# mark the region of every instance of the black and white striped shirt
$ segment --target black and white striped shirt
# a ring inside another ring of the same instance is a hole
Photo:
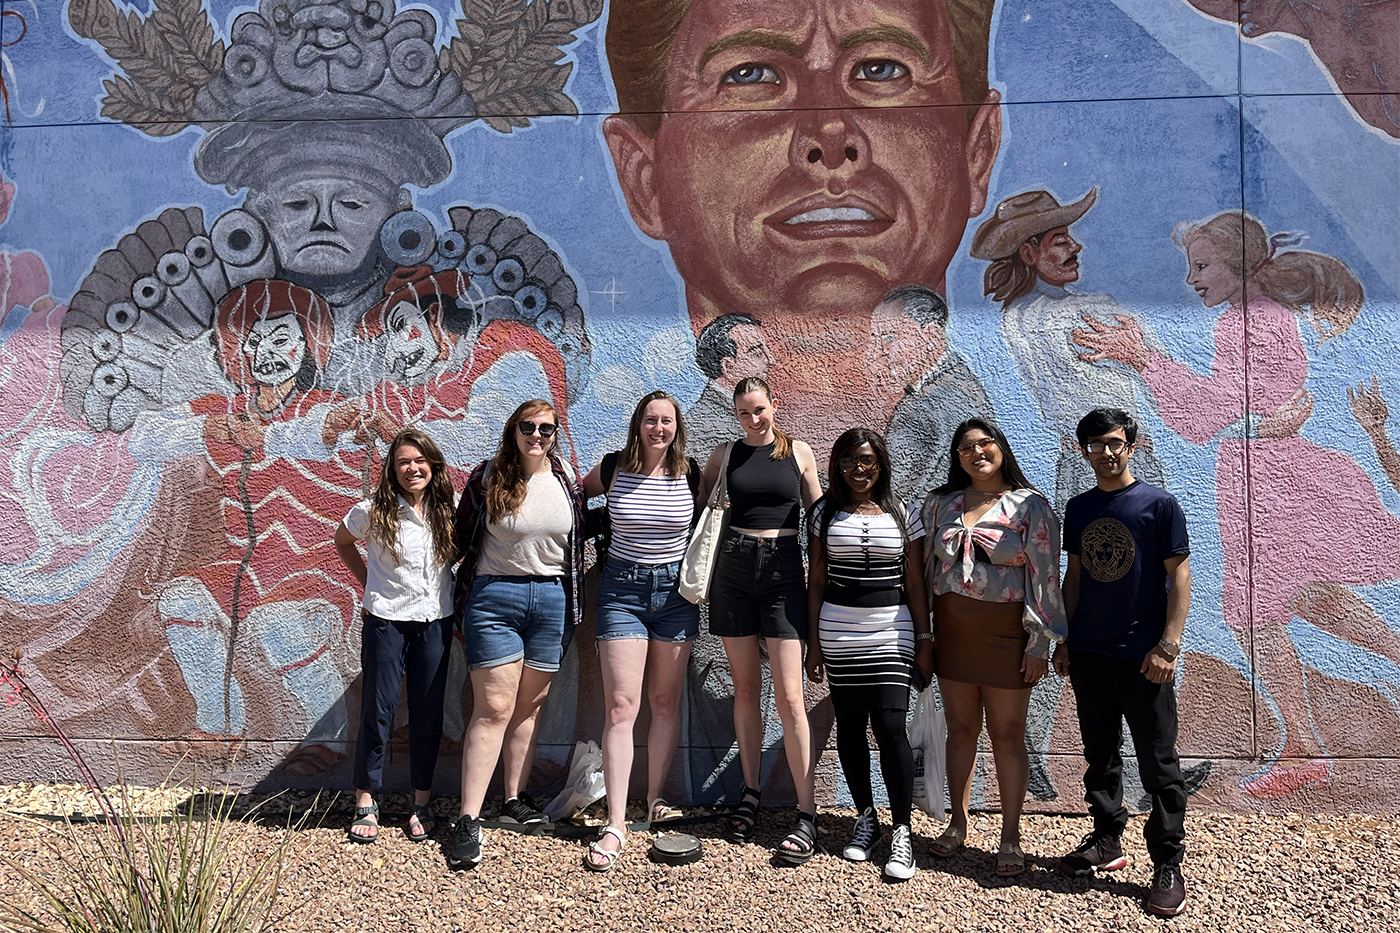
[[[610,555],[622,560],[646,564],[677,563],[683,558],[689,541],[694,504],[686,477],[644,476],[634,473],[618,472],[607,495],[611,526]]]

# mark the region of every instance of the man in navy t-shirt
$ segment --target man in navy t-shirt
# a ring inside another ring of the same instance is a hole
[[[1097,479],[1097,487],[1068,501],[1064,525],[1064,550],[1069,557],[1063,591],[1070,622],[1068,641],[1054,653],[1054,667],[1061,676],[1068,674],[1075,694],[1086,763],[1086,798],[1095,827],[1060,863],[1062,873],[1082,876],[1126,866],[1120,840],[1128,817],[1122,799],[1121,723],[1125,717],[1136,749],[1142,783],[1153,804],[1143,835],[1156,869],[1146,908],[1154,914],[1173,917],[1185,908],[1185,886],[1181,873],[1187,793],[1175,748],[1178,726],[1174,678],[1190,596],[1189,545],[1185,517],[1175,498],[1165,491],[1133,478],[1130,468],[1138,427],[1132,416],[1120,409],[1095,409],[1077,424],[1077,440]]]

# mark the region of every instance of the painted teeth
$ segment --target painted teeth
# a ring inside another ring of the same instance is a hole
[[[875,221],[874,215],[864,209],[852,207],[843,208],[822,208],[806,211],[785,221],[786,224],[812,223],[846,221]]]

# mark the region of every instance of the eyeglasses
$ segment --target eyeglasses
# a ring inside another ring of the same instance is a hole
[[[870,471],[878,468],[878,461],[875,455],[862,455],[857,457],[843,456],[838,459],[838,465],[841,471],[845,473],[856,472],[857,470]]]
[[[959,454],[964,456],[985,450],[991,447],[997,446],[997,441],[993,438],[987,437],[976,441],[964,443],[958,446],[957,450]]]
[[[1107,451],[1115,455],[1120,453],[1129,446],[1128,442],[1122,439],[1117,438],[1113,438],[1106,441],[1092,441],[1084,445],[1085,451],[1090,454],[1099,454]]]
[[[549,438],[553,436],[557,430],[557,426],[552,423],[541,423],[537,424],[529,421],[520,421],[518,425],[519,432],[525,436],[530,436],[534,435],[537,428],[541,438]]]

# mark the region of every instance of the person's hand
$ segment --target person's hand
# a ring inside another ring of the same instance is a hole
[[[1118,322],[1118,326],[1103,323],[1085,313],[1080,315],[1089,328],[1071,330],[1071,338],[1087,349],[1078,356],[1088,362],[1114,360],[1141,370],[1145,368],[1149,360],[1149,351],[1139,325],[1133,318],[1122,314],[1113,315]]]
[[[1146,676],[1148,680],[1154,683],[1165,683],[1174,677],[1176,666],[1176,660],[1169,659],[1166,655],[1158,646],[1154,646],[1146,655],[1139,671]]]
[[[322,440],[327,447],[333,447],[341,434],[353,430],[353,443],[363,446],[370,443],[375,437],[390,443],[398,431],[398,425],[385,413],[376,409],[368,409],[361,401],[351,401],[337,407],[327,414],[323,425]]]
[[[1382,395],[1377,376],[1373,375],[1369,389],[1364,380],[1355,387],[1347,386],[1347,395],[1353,415],[1359,424],[1368,435],[1384,434],[1385,428],[1389,413],[1387,404]]]
[[[810,682],[819,683],[824,680],[824,672],[822,655],[820,647],[813,643],[809,648],[806,660],[806,669]]]
[[[1066,677],[1069,673],[1069,657],[1066,643],[1061,643],[1056,648],[1052,657],[1053,668],[1056,674],[1061,677]]]
[[[246,414],[240,413],[211,414],[205,419],[204,432],[206,439],[223,444],[231,445],[251,450],[259,450],[264,446],[265,430],[261,424]]]
[[[1028,653],[1023,653],[1021,667],[1024,677],[1024,681],[1028,684],[1033,685],[1037,683],[1046,675],[1049,665],[1046,659],[1036,657]]]
[[[926,639],[918,642],[915,655],[915,666],[921,675],[926,686],[933,682],[934,666],[933,646],[930,640]]]
[[[1260,420],[1257,430],[1258,436],[1262,438],[1282,438],[1296,435],[1312,414],[1314,405],[1314,397],[1305,388],[1301,388],[1275,410]]]

